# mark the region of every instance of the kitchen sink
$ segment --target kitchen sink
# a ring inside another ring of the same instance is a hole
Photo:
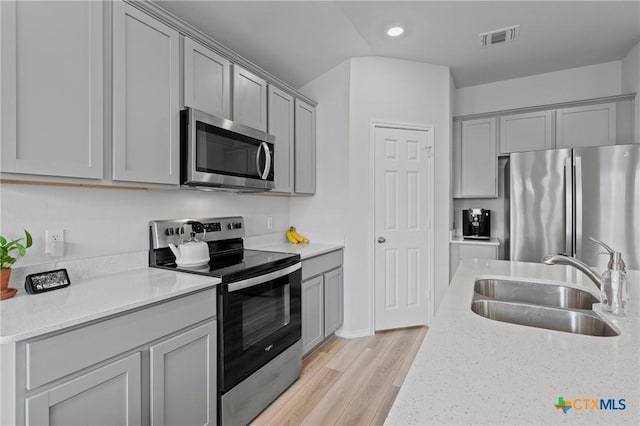
[[[620,334],[594,313],[587,311],[580,311],[542,306],[483,299],[484,300],[474,300],[471,305],[471,310],[479,315],[492,320],[514,324],[586,335],[610,337]]]
[[[516,302],[520,302],[529,304],[563,308],[591,310],[594,303],[599,303],[598,299],[588,292],[573,288],[560,285],[498,279],[480,279],[475,281],[474,291],[479,295],[499,301]]]

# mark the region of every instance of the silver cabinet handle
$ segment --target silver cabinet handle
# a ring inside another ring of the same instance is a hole
[[[381,236],[377,238],[377,242],[380,244],[382,244],[386,242],[386,239],[383,237]]]

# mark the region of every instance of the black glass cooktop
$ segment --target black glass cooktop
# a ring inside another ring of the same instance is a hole
[[[292,265],[300,261],[300,256],[296,254],[273,252],[254,250],[241,250],[235,253],[211,256],[209,264],[199,267],[183,267],[179,266],[174,262],[173,258],[164,262],[158,262],[155,267],[183,272],[216,277],[221,278],[223,283],[237,281],[255,276],[260,275]]]

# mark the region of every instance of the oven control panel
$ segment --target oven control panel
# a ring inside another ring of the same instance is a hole
[[[208,241],[214,241],[244,237],[244,219],[241,217],[224,217],[222,218],[178,219],[170,220],[159,220],[150,222],[150,232],[151,244],[153,249],[167,247],[169,243],[178,244],[183,235],[188,236],[191,232],[195,232],[197,239]]]

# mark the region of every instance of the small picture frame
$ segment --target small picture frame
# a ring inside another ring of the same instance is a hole
[[[54,290],[70,286],[70,280],[66,269],[58,269],[60,270],[55,270],[32,274],[25,277],[25,290],[31,294],[37,294]]]

